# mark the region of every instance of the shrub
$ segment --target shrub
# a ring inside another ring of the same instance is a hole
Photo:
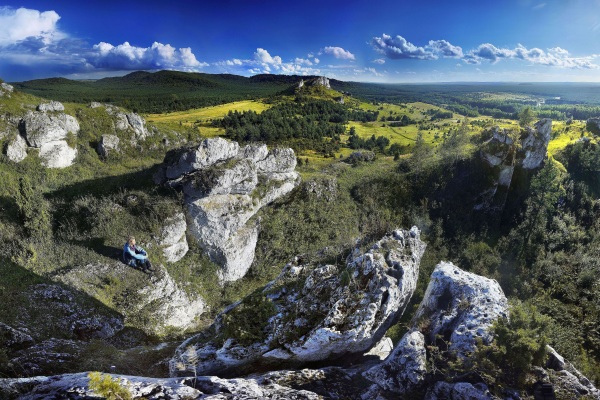
[[[128,388],[119,383],[118,379],[114,379],[108,374],[103,374],[99,372],[90,372],[88,375],[89,381],[88,385],[91,390],[108,400],[128,400],[132,399],[131,393],[130,393]]]
[[[51,234],[51,218],[48,205],[41,192],[34,189],[28,176],[24,176],[19,179],[19,188],[17,192],[15,200],[19,210],[19,214],[27,235],[31,238],[44,241],[50,238]]]

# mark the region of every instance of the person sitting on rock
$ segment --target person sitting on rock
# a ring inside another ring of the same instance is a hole
[[[141,247],[136,245],[136,241],[133,236],[129,236],[128,240],[125,244],[123,250],[123,259],[125,263],[134,268],[139,268],[144,272],[153,271],[151,264],[148,258],[147,252]]]

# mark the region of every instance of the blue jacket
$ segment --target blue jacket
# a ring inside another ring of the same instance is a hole
[[[145,250],[139,246],[135,246],[135,248],[130,248],[129,243],[125,243],[124,247],[123,248],[123,260],[127,263],[135,259],[139,260],[143,260],[147,258],[147,254]]]

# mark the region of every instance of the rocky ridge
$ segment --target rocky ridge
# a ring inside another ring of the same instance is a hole
[[[361,354],[373,347],[403,312],[409,301],[416,286],[420,260],[425,248],[417,228],[413,227],[410,231],[398,230],[380,240],[363,254],[357,249],[349,256],[345,266],[304,264],[300,258],[285,266],[279,277],[248,298],[233,305],[219,315],[206,336],[202,334],[189,339],[180,346],[170,365],[173,375],[190,368],[189,347],[195,348],[194,367],[198,374],[214,374],[234,370],[239,373],[258,363],[264,366],[298,365],[304,363],[338,358],[350,354]],[[253,327],[240,326],[236,319],[241,314],[260,307],[268,311],[270,315],[264,317],[264,327],[259,326],[261,339],[247,340],[242,336],[237,338],[227,337],[229,332],[243,332]],[[218,341],[221,336],[225,342]]]
[[[276,148],[269,151],[266,145],[249,145],[240,147],[238,143],[219,138],[205,139],[200,145],[176,150],[168,153],[161,171],[156,175],[155,180],[158,184],[163,184],[183,191],[189,222],[189,230],[212,260],[222,267],[221,276],[222,281],[233,281],[243,277],[252,264],[259,231],[258,221],[251,220],[260,208],[287,194],[297,186],[300,178],[295,170],[296,158],[293,150]]]
[[[263,372],[246,376],[246,366],[258,357],[268,355],[270,343],[277,342],[275,351],[288,355],[272,366],[280,367],[290,361],[295,349],[305,350],[300,344],[319,344],[306,354],[310,362],[321,349],[325,355],[321,359],[325,365],[338,362],[339,353],[331,350],[332,342],[311,340],[317,332],[329,331],[337,334],[322,337],[341,339],[334,346],[348,345],[361,351],[372,349],[377,341],[375,332],[386,329],[386,307],[400,315],[402,306],[392,306],[392,298],[404,299],[412,289],[418,273],[418,264],[424,248],[414,227],[409,231],[397,231],[383,238],[366,252],[356,251],[349,256],[345,268],[335,271],[328,265],[310,267],[299,260],[286,266],[280,277],[258,292],[266,300],[276,304],[272,316],[259,322],[269,336],[267,340],[241,347],[232,336],[226,340],[229,344],[219,349],[188,340],[182,344],[172,362],[177,374],[184,373],[188,377],[154,378],[120,375],[112,375],[134,398],[161,399],[314,399],[331,398],[366,399],[421,398],[429,400],[456,399],[498,399],[483,383],[470,381],[446,381],[432,378],[426,366],[431,362],[425,346],[436,345],[440,336],[459,357],[469,357],[479,338],[486,344],[492,340],[490,325],[498,318],[507,318],[507,301],[497,282],[462,270],[450,263],[441,262],[434,271],[425,295],[413,320],[412,326],[384,361],[364,358],[352,366],[331,366],[320,368]],[[87,372],[54,376],[14,379],[0,379],[0,395],[10,398],[29,399],[68,398],[96,398],[97,394],[90,389]],[[536,368],[540,381],[551,383],[557,391],[573,398],[598,398],[599,392],[584,376],[549,347],[547,368]],[[292,329],[297,320],[311,316],[298,314],[303,310],[317,316],[308,332],[301,337],[280,335],[282,329]],[[210,341],[228,323],[225,315],[243,316],[232,311],[249,302],[248,298],[229,307],[218,319],[222,325],[206,330]],[[29,336],[12,328],[0,326],[0,330],[18,348],[32,344]],[[76,341],[56,340],[44,347],[56,349],[53,360],[57,362],[70,355],[57,350],[78,346]],[[236,365],[231,378],[196,375],[204,371],[225,371],[222,367],[225,362]],[[260,311],[254,308],[251,320],[260,319]],[[286,319],[296,303],[299,311]],[[516,391],[510,391],[511,398],[520,398]],[[374,310],[372,304],[380,304],[379,311]],[[282,345],[281,338],[288,339],[287,346]],[[339,321],[340,311],[346,322]]]

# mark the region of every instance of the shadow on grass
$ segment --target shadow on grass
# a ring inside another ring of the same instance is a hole
[[[70,200],[84,195],[103,196],[109,195],[126,190],[147,190],[156,189],[167,194],[169,191],[160,187],[153,182],[153,175],[158,169],[158,164],[152,167],[129,173],[92,179],[68,185],[57,190],[48,195],[48,199],[52,200],[55,199]]]

